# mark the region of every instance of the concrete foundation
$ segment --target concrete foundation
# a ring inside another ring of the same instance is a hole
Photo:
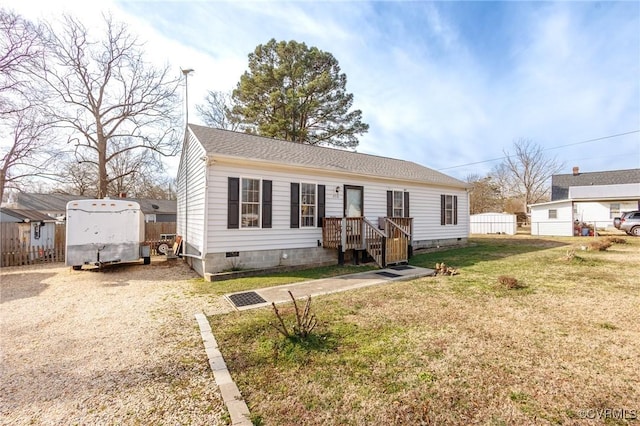
[[[465,236],[464,238],[456,238],[442,239],[413,241],[413,249],[416,250],[425,249],[447,247],[467,245],[468,240]]]
[[[225,271],[252,269],[264,269],[282,266],[316,265],[337,263],[337,250],[318,247],[307,248],[249,251],[230,253],[208,253],[203,261],[203,273],[217,273]],[[203,274],[197,268],[193,268],[199,273]]]

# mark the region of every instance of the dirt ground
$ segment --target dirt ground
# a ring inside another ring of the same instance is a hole
[[[225,423],[225,410],[205,354],[194,314],[226,309],[222,301],[191,293],[191,281],[198,276],[180,260],[168,261],[158,257],[149,265],[117,265],[100,272],[74,271],[60,263],[0,269],[0,425],[42,424],[47,425],[93,424],[97,425],[130,424],[212,425]]]

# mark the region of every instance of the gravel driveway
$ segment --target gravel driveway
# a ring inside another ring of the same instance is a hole
[[[224,424],[225,411],[205,354],[194,314],[226,309],[223,302],[191,294],[190,280],[198,276],[180,261],[154,260],[151,265],[117,265],[102,272],[74,271],[60,264],[7,268],[0,269],[0,424],[20,425],[25,424],[63,425],[78,424],[172,424],[207,425]]]

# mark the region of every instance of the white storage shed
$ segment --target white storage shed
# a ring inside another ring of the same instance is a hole
[[[517,220],[515,214],[497,213],[481,213],[481,214],[470,215],[470,234],[500,234],[515,235],[517,232]]]

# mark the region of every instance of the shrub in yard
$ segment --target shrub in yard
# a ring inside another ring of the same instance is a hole
[[[588,249],[590,250],[605,251],[613,244],[610,242],[605,240],[603,241],[593,241],[588,244]]]
[[[626,239],[618,237],[610,237],[605,240],[613,244],[625,244],[627,243]]]
[[[306,339],[317,325],[317,320],[314,313],[312,315],[310,310],[311,304],[311,299],[310,295],[307,299],[303,310],[301,311],[291,291],[288,291],[294,305],[296,321],[292,327],[292,332],[290,332],[285,323],[285,322],[275,304],[276,303],[272,303],[273,310],[278,320],[278,324],[268,323],[285,337],[290,338],[296,337],[300,339]]]
[[[497,280],[499,284],[507,288],[508,289],[520,289],[525,287],[525,285],[519,282],[516,278],[510,276],[502,275],[500,276],[499,276]]]

